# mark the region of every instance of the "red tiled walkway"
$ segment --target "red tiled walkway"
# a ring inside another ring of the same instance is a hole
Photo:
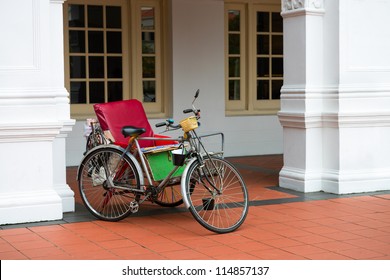
[[[89,221],[81,222],[60,221],[56,224],[39,226],[34,224],[0,230],[0,260],[21,259],[155,259],[175,259],[179,260],[192,259],[251,259],[284,260],[295,259],[338,260],[343,259],[390,260],[390,192],[381,192],[362,195],[341,196],[322,194],[301,194],[276,188],[278,181],[278,173],[282,164],[282,157],[278,155],[229,159],[240,169],[247,184],[252,205],[245,223],[236,231],[229,234],[219,235],[208,231],[198,224],[188,212],[171,210],[158,212],[162,207],[151,205],[142,205],[140,211],[145,210],[147,214],[131,216],[122,221],[114,223],[95,220],[89,216]],[[69,184],[74,187],[75,168],[68,168]]]

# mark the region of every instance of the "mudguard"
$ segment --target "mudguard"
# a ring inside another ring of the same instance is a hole
[[[186,167],[181,177],[181,192],[184,203],[187,210],[190,206],[190,204],[188,199],[186,195],[186,184],[185,180],[186,178],[190,167],[197,159],[198,158],[194,157],[186,164]]]
[[[90,154],[95,151],[100,149],[104,149],[109,147],[119,151],[120,153],[124,153],[125,151],[125,149],[119,146],[111,144],[107,144],[109,145],[100,145],[95,147],[88,151],[84,157],[83,158],[78,167],[77,174],[77,181],[79,181],[80,169],[81,167],[84,163],[85,158],[87,158],[89,154]],[[144,184],[144,178],[142,169],[140,165],[134,156],[128,152],[126,154],[129,158],[134,164],[137,172],[139,174],[140,186],[143,186]]]

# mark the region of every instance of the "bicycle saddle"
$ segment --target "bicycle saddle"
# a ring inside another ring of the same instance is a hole
[[[134,136],[138,136],[146,132],[146,129],[144,128],[140,128],[132,126],[124,126],[121,131],[124,137]]]

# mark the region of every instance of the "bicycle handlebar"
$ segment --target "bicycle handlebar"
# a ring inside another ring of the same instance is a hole
[[[166,126],[168,128],[170,127],[174,129],[178,129],[181,128],[180,124],[176,125],[173,124],[173,120],[171,119],[169,119],[164,122],[157,123],[155,126],[158,127]]]
[[[192,111],[197,118],[198,120],[200,117],[200,110],[195,108],[193,104],[198,97],[199,95],[199,88],[196,92],[194,99],[194,100],[192,103],[193,108],[191,109],[184,109],[183,112],[184,114],[191,113]],[[180,129],[181,127],[181,125],[180,124],[176,125],[174,125],[174,120],[170,119],[168,119],[164,122],[161,122],[156,124],[155,126],[158,127],[166,126],[167,128]]]

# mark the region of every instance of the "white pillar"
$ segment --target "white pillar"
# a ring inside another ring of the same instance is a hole
[[[50,0],[50,39],[51,53],[50,64],[51,62],[50,80],[52,84],[52,88],[57,90],[56,96],[57,118],[62,124],[63,126],[53,143],[53,180],[54,188],[62,200],[62,208],[63,212],[73,212],[75,209],[74,193],[66,183],[66,155],[65,151],[67,134],[71,131],[75,121],[70,119],[70,110],[68,93],[64,86],[64,66],[63,17],[63,6],[64,0]]]
[[[322,130],[321,113],[322,105],[321,98],[323,79],[322,65],[323,61],[323,26],[324,10],[321,2],[316,6],[300,1],[286,1],[282,1],[282,15],[284,19],[284,83],[281,98],[281,110],[278,116],[283,127],[284,145],[284,166],[280,174],[280,186],[305,192],[310,191],[317,191],[321,189],[322,149]]]
[[[390,1],[350,0],[336,1],[314,0],[282,0],[282,14],[284,18],[285,80],[282,90],[281,110],[279,116],[284,132],[284,166],[280,173],[280,186],[305,192],[322,191],[337,193],[345,193],[364,192],[390,189],[390,114],[390,30],[390,18],[386,15],[390,9]]]
[[[29,222],[61,219],[63,211],[63,195],[65,187],[65,165],[57,160],[65,157],[65,146],[63,138],[74,122],[69,118],[69,103],[68,94],[64,87],[63,75],[62,28],[62,8],[61,1],[37,0],[21,0],[17,1],[0,1],[0,31],[2,35],[0,47],[0,197],[0,224],[22,223]],[[67,201],[72,195],[67,188],[65,197]]]
[[[66,142],[66,138],[67,134],[71,131],[72,126],[74,125],[74,121],[64,121],[63,126],[60,132],[54,140],[53,145],[53,187],[62,200],[62,212],[75,212],[75,204],[74,193],[66,182],[66,156],[65,152]]]

